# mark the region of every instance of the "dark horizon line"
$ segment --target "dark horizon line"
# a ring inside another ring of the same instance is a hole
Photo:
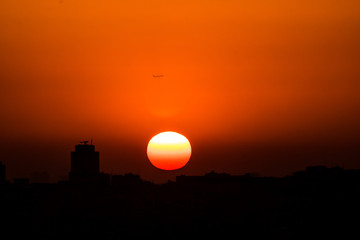
[[[271,176],[262,176],[257,173],[250,173],[250,172],[238,175],[233,175],[229,173],[225,172],[218,172],[214,170],[211,171],[202,175],[187,175],[183,174],[175,176],[176,180],[174,181],[168,179],[168,181],[163,183],[156,183],[153,181],[143,179],[140,174],[130,172],[122,174],[111,174],[103,172],[99,172],[97,175],[112,178],[117,177],[132,178],[136,178],[144,182],[153,183],[151,184],[160,185],[165,184],[171,182],[177,182],[181,178],[216,179],[251,179],[283,179],[291,177],[302,176],[306,176],[306,174],[317,174],[317,176],[326,173],[333,171],[333,173],[350,172],[359,172],[360,174],[360,169],[345,169],[339,166],[335,166],[329,167],[325,165],[308,165],[305,169],[292,172],[290,175],[286,175],[281,177]],[[68,179],[64,180],[59,180],[55,182],[47,181],[37,181],[31,180],[31,177],[15,177],[11,180],[3,179],[3,182],[12,183],[21,183],[19,182],[30,184],[56,184],[61,183],[72,182]],[[0,165],[4,166],[0,160]]]

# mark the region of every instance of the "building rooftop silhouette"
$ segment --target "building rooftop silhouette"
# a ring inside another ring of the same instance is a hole
[[[69,174],[69,178],[70,182],[77,183],[90,183],[95,181],[99,176],[99,152],[95,152],[95,147],[92,143],[88,145],[88,141],[84,141],[79,144],[75,146],[75,151],[71,153],[71,170]]]

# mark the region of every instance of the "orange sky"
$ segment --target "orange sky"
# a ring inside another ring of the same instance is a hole
[[[295,146],[340,143],[347,146],[359,146],[360,96],[360,1],[301,0],[295,1],[269,0],[265,1],[209,0],[205,1],[187,0],[178,1],[96,0],[0,0],[0,124],[5,162],[12,175],[26,175],[26,171],[17,174],[16,166],[25,162],[11,154],[14,143],[36,143],[40,146],[53,141],[66,159],[54,159],[65,174],[68,170],[69,162],[68,153],[78,141],[93,137],[102,155],[101,162],[103,171],[119,173],[129,170],[152,178],[144,159],[118,163],[118,154],[132,155],[131,147],[146,150],[147,141],[158,132],[170,130],[182,133],[189,138],[199,159],[209,155],[209,144],[218,145],[217,154],[221,155],[227,149],[233,149],[230,159],[236,159],[219,166],[219,170],[237,169],[238,174],[248,170],[262,172],[270,163],[265,160],[243,160],[241,153],[234,150],[245,146],[284,145]],[[198,173],[218,166],[201,159],[197,165],[194,157],[192,165]],[[26,166],[35,166],[37,170],[46,157],[36,157],[35,150],[29,150],[29,158],[38,160],[28,161]],[[47,162],[41,170],[57,173]],[[329,154],[326,147],[317,155]],[[350,166],[360,166],[351,161]],[[273,163],[275,170],[280,163]],[[153,75],[165,75],[154,79]]]

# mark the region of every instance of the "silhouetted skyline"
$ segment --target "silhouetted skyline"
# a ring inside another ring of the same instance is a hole
[[[174,171],[165,171],[154,168],[146,157],[146,145],[132,148],[126,148],[113,145],[101,145],[101,141],[97,141],[97,147],[101,152],[101,159],[99,163],[99,171],[111,174],[125,174],[130,172],[141,175],[144,179],[158,183],[164,183],[170,180],[174,180],[177,175],[203,175],[211,171],[222,172],[227,172],[233,175],[240,175],[248,173],[255,173],[261,176],[271,176],[280,177],[289,175],[310,165],[324,165],[329,167],[338,166],[347,169],[360,169],[358,158],[359,151],[356,145],[321,145],[311,146],[304,144],[295,146],[291,143],[287,145],[279,145],[275,144],[262,146],[230,145],[226,148],[212,144],[205,146],[193,145],[193,153],[189,162],[184,168]],[[74,150],[74,143],[61,144],[57,140],[41,145],[36,143],[18,144],[12,146],[8,143],[1,145],[4,149],[1,160],[7,167],[7,178],[10,180],[14,178],[29,178],[33,182],[57,182],[61,180],[67,180],[71,167],[71,154]],[[17,151],[20,145],[21,151]]]
[[[156,237],[160,239],[182,239],[190,236],[200,238],[227,238],[239,236],[257,238],[298,239],[313,237],[337,237],[343,239],[353,237],[357,230],[357,222],[353,220],[360,212],[359,202],[360,198],[359,190],[360,170],[345,170],[339,167],[328,168],[324,166],[310,166],[305,169],[283,178],[259,177],[248,174],[236,176],[225,173],[211,172],[202,176],[179,176],[173,181],[158,185],[144,180],[137,174],[114,175],[103,182],[104,178],[93,181],[63,181],[56,184],[37,183],[31,184],[25,179],[14,179],[13,183],[6,182],[0,183],[0,205],[2,209],[1,227],[3,236],[10,234],[14,237],[46,239],[62,239],[67,236],[86,237],[94,237],[104,239]],[[88,178],[94,180],[94,176],[90,174]]]
[[[69,181],[76,184],[93,184],[97,182],[106,182],[110,183],[112,176],[120,175],[113,172],[107,172],[100,169],[100,153],[95,150],[95,145],[91,142],[89,145],[88,141],[81,141],[79,144],[75,145],[75,151],[70,151],[70,168],[68,174],[68,178],[58,179],[61,181]],[[50,175],[46,172],[36,171],[31,173],[29,177],[15,177],[17,182],[27,179],[27,181],[35,183],[50,183]],[[165,181],[160,182],[156,181],[154,183],[164,183],[168,181],[176,181],[184,178],[181,176],[186,176],[186,172],[181,169],[173,171],[158,170],[162,175],[163,173]],[[6,165],[0,162],[0,179],[3,183],[6,179]],[[233,176],[242,178],[245,176],[262,176],[255,172],[249,172]],[[214,175],[217,176],[227,177],[232,175],[223,171],[223,175]],[[212,176],[210,175],[216,171],[212,170],[204,175],[205,177]],[[322,169],[326,170],[327,166],[322,164],[321,167],[317,167],[317,169]],[[199,178],[201,174],[193,175],[193,179]],[[301,169],[297,169],[294,174],[301,173]],[[334,169],[340,166],[333,164]],[[307,169],[316,169],[316,167],[313,168],[308,166]],[[289,176],[293,173],[289,173],[284,176]],[[280,177],[278,176],[266,176],[269,177]],[[135,174],[127,172],[126,174]],[[10,181],[13,179],[8,179],[6,180]],[[190,173],[189,178],[192,178]],[[135,175],[139,175],[136,172]]]

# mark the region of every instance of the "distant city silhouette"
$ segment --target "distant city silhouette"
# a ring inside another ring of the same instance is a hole
[[[136,238],[176,239],[193,238],[205,239],[252,238],[300,239],[335,237],[342,239],[350,238],[351,234],[357,234],[360,196],[360,170],[345,170],[339,167],[309,166],[305,170],[296,172],[291,176],[281,178],[269,177],[259,177],[249,174],[235,176],[225,173],[211,172],[202,176],[177,176],[175,182],[171,181],[165,184],[156,184],[142,180],[140,176],[130,173],[123,175],[108,175],[99,171],[99,153],[95,151],[95,146],[85,141],[75,147],[75,151],[71,153],[71,170],[69,174],[69,181],[61,181],[57,184],[43,183],[29,183],[29,179],[19,178],[12,182],[6,181],[6,166],[0,162],[0,183],[1,229],[0,235],[15,238],[62,239],[70,237],[107,239]]]

